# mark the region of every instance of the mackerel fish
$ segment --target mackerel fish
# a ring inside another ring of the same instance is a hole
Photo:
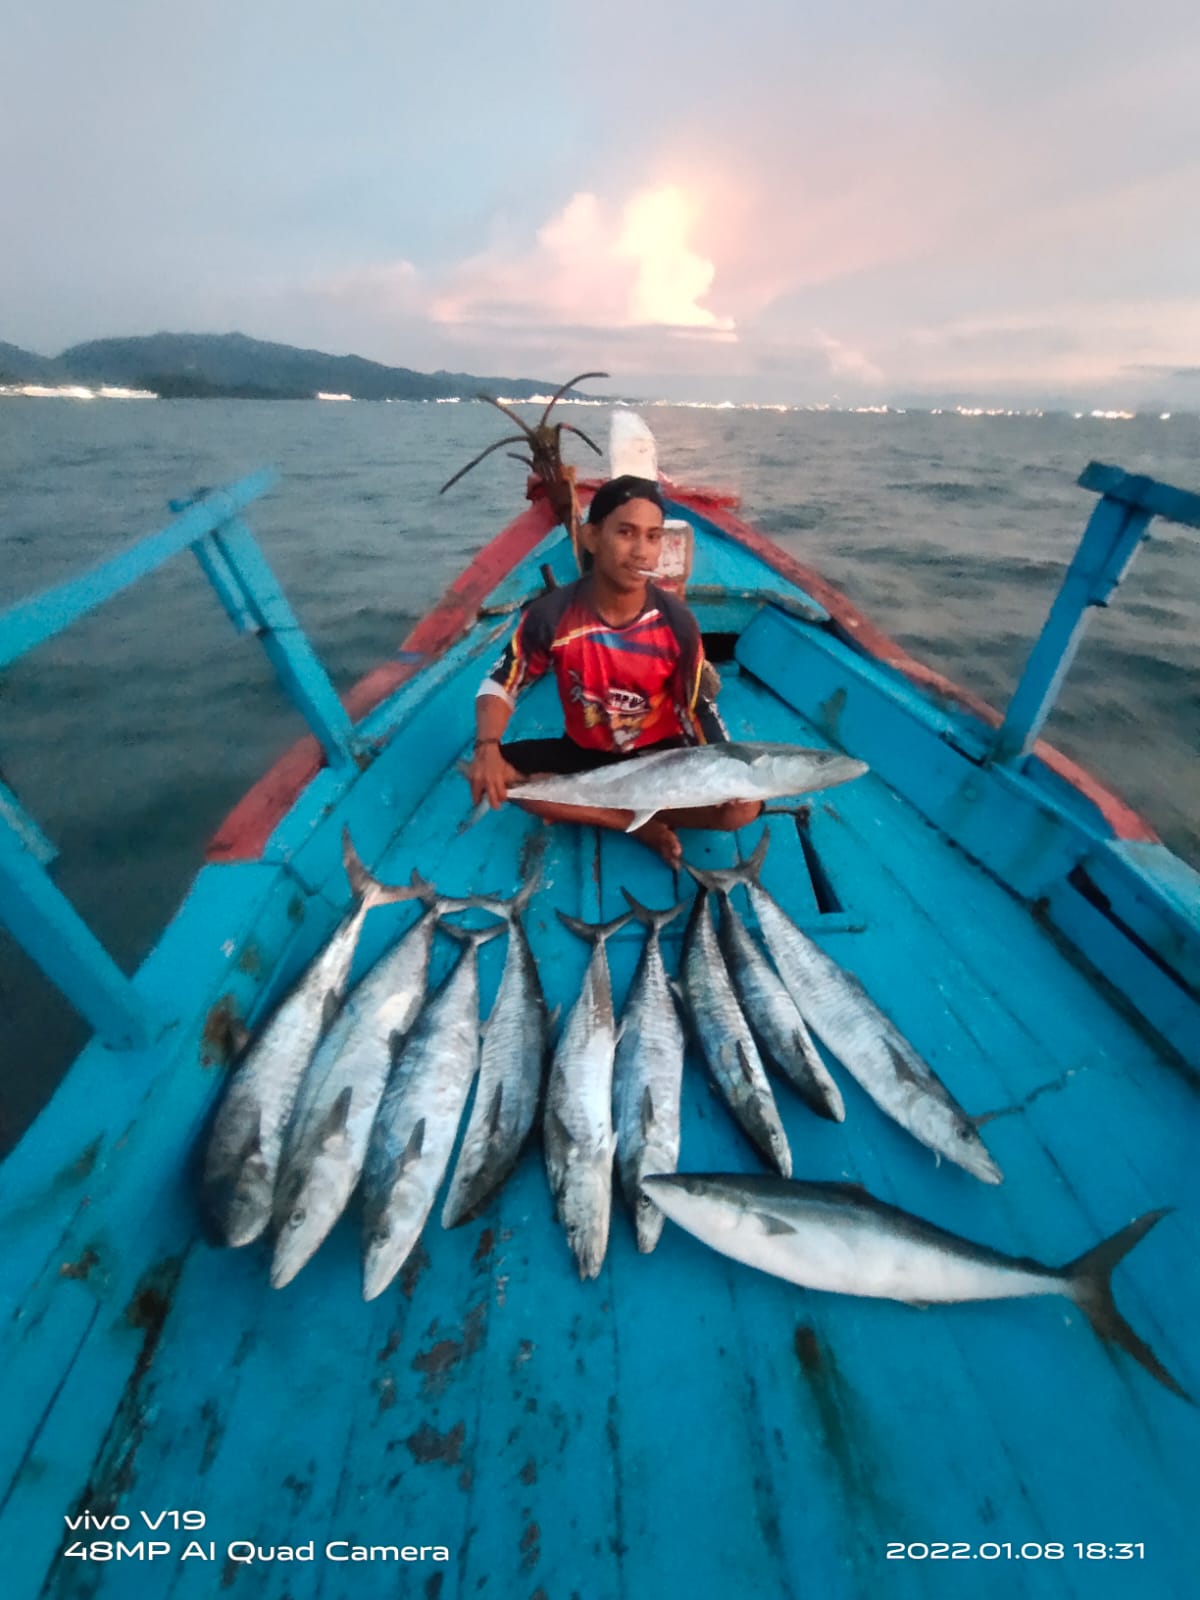
[[[977,1127],[935,1073],[871,999],[857,978],[841,968],[795,925],[758,880],[769,841],[765,830],[752,858],[732,869],[693,872],[709,888],[728,891],[738,882],[746,885],[766,946],[785,985],[806,1023],[885,1113],[925,1145],[985,1182],[1000,1183],[1003,1175],[978,1134]]]
[[[562,804],[630,809],[634,814],[626,831],[635,831],[661,810],[702,807],[734,800],[770,799],[816,792],[853,779],[869,770],[863,762],[831,751],[779,744],[720,742],[713,744],[663,751],[570,775],[543,777],[510,785],[510,799],[554,801]]]
[[[829,1073],[790,994],[753,939],[725,890],[718,890],[719,914],[718,941],[743,1011],[768,1063],[785,1076],[815,1114],[836,1122],[844,1121],[845,1111],[841,1093]],[[702,875],[693,872],[699,882]]]
[[[353,849],[348,830],[343,830],[343,862],[357,905],[273,1014],[235,1072],[220,1106],[207,1144],[202,1183],[202,1200],[222,1238],[231,1246],[248,1245],[266,1229],[271,1218],[276,1175],[281,1157],[284,1135],[302,1079],[323,1032],[330,1026],[339,1009],[365,917],[375,907],[419,896],[418,886],[385,886],[369,874]]]
[[[275,1192],[274,1220],[277,1236],[270,1277],[275,1288],[283,1287],[302,1269],[338,1221],[361,1174],[371,1129],[394,1058],[424,998],[435,931],[441,916],[475,906],[494,907],[494,902],[481,896],[448,897],[414,875],[414,881],[428,909],[350,994],[304,1076],[288,1128]]]
[[[838,1183],[786,1182],[770,1176],[731,1174],[670,1174],[643,1179],[655,1202],[670,1218],[708,1246],[737,1261],[804,1287],[865,1297],[888,1298],[919,1306],[1058,1294],[1079,1306],[1100,1339],[1120,1346],[1173,1393],[1191,1399],[1115,1307],[1110,1280],[1113,1269],[1168,1211],[1152,1210],[1066,1265],[1056,1268],[979,1245],[878,1200],[858,1186]]]
[[[664,1217],[640,1186],[644,1174],[675,1171],[680,1147],[680,1101],[685,1038],[660,948],[660,931],[686,908],[686,900],[665,911],[652,911],[622,890],[635,915],[649,930],[622,1016],[621,1032],[614,1059],[614,1089],[618,1166],[624,1197],[634,1218],[639,1252],[651,1253],[661,1234]]]
[[[500,986],[484,1031],[475,1101],[442,1213],[443,1227],[452,1228],[475,1218],[510,1175],[529,1135],[539,1103],[548,1059],[549,1019],[537,968],[520,917],[540,883],[537,870],[511,901],[482,903],[508,919],[509,943]]]
[[[753,1035],[739,1004],[717,942],[708,910],[708,891],[703,888],[695,898],[684,941],[683,980],[689,1010],[706,1062],[735,1120],[766,1161],[787,1177],[792,1173],[790,1149]]]
[[[593,945],[580,997],[571,1010],[556,1048],[547,1086],[544,1138],[548,1174],[559,1217],[577,1261],[581,1280],[598,1276],[606,1254],[610,1220],[614,1133],[612,1119],[612,1092],[616,1029],[605,940],[630,920],[631,912],[603,925],[590,925],[558,912],[566,927]]]
[[[373,1300],[387,1288],[418,1242],[446,1171],[479,1058],[479,995],[477,947],[503,932],[503,925],[481,930],[458,929],[446,925],[446,930],[467,946],[448,978],[425,1005],[398,1052],[371,1131],[363,1173],[363,1299]]]

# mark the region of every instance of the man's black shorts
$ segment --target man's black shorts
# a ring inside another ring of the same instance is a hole
[[[678,736],[626,752],[607,752],[582,748],[564,734],[555,738],[526,739],[500,745],[500,753],[521,775],[567,775],[666,750],[685,747],[688,741]]]

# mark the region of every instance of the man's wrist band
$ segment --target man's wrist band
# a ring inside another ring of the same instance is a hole
[[[475,739],[474,746],[476,750],[483,747],[491,745],[499,746],[501,742],[500,738],[493,738]]]

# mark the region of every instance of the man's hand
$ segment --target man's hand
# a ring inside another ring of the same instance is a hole
[[[497,743],[486,743],[476,748],[467,773],[473,803],[477,804],[486,796],[492,809],[497,809],[506,801],[509,783],[519,780],[521,775],[506,761]]]

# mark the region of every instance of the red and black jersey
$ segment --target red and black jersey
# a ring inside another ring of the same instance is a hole
[[[695,743],[702,738],[694,716],[704,653],[696,620],[679,598],[648,585],[645,609],[633,622],[617,627],[602,620],[591,603],[588,577],[540,597],[530,605],[501,659],[479,692],[499,694],[512,705],[520,689],[553,669],[564,709],[566,735],[582,748],[607,751],[628,751],[682,736]]]

